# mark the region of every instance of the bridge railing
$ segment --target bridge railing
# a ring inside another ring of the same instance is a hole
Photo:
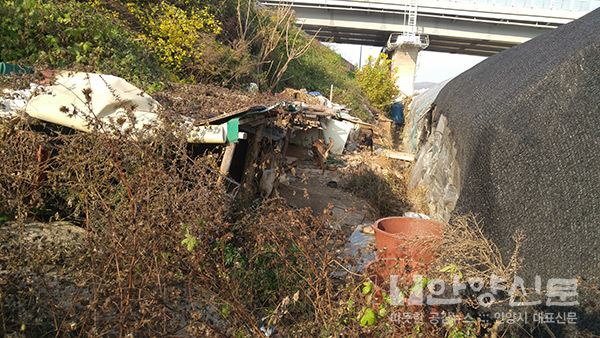
[[[556,10],[580,12],[586,12],[594,9],[600,6],[600,1],[584,0],[440,0],[441,2],[468,3],[476,5],[480,5],[504,7],[524,8],[537,9]]]
[[[553,10],[571,12],[588,12],[597,8],[600,7],[600,0],[422,0],[417,2],[419,6],[429,3],[467,4],[477,6],[486,6],[504,8],[510,8],[527,10],[528,9],[534,9]],[[378,3],[389,3],[385,0],[354,0],[355,2]],[[394,4],[402,5],[403,4],[408,4],[411,0],[405,0],[403,1],[394,1]],[[324,4],[329,1],[324,0]]]
[[[429,37],[426,35],[408,33],[404,32],[405,33],[392,33],[389,37],[386,46],[389,51],[401,45],[411,45],[416,46],[423,49],[429,45]]]

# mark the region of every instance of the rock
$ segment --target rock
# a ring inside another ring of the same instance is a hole
[[[374,234],[374,230],[370,223],[366,225],[364,225],[361,230],[363,233],[370,234]]]
[[[252,82],[247,85],[246,90],[250,93],[255,93],[259,92],[259,87],[257,83]]]

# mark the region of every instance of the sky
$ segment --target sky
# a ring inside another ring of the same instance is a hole
[[[438,83],[455,76],[465,71],[486,58],[486,57],[456,54],[422,51],[418,55],[416,77],[415,82],[433,82]],[[358,66],[361,52],[361,47],[356,45],[329,43],[324,43],[337,52],[348,61]],[[381,50],[381,47],[366,46],[362,46],[362,65],[365,64],[369,56],[376,57]]]

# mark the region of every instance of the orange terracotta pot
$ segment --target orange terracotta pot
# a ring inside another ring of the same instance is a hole
[[[384,273],[392,272],[405,275],[407,279],[412,279],[413,275],[426,273],[427,268],[434,258],[437,250],[437,246],[442,235],[444,224],[433,220],[403,217],[388,217],[376,221],[373,225],[375,233],[375,243],[377,250],[377,256],[379,260],[384,261],[388,271]]]

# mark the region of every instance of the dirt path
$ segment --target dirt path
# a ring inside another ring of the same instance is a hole
[[[280,185],[279,190],[280,195],[285,198],[293,206],[299,208],[308,207],[312,209],[314,214],[320,214],[331,205],[332,207],[331,211],[336,225],[348,235],[352,232],[357,225],[374,221],[374,213],[367,201],[355,196],[350,192],[342,189],[342,172],[326,170],[323,173],[317,166],[303,163],[302,167],[297,168],[295,176],[288,176],[289,180],[289,185]]]

